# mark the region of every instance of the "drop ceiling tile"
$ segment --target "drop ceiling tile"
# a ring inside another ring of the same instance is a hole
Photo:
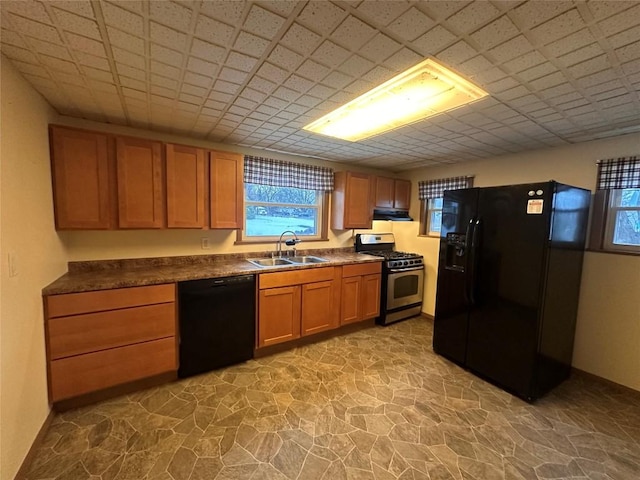
[[[357,55],[353,55],[343,63],[339,68],[341,72],[354,77],[360,77],[373,68],[374,64],[368,60],[364,58]]]
[[[553,1],[542,1],[526,2],[514,9],[510,14],[517,22],[522,27],[528,29],[532,28],[557,16],[574,6],[572,1],[565,1],[555,0]]]
[[[307,92],[311,88],[315,85],[310,81],[304,78],[294,74],[285,81],[284,85],[298,92],[303,93]]]
[[[321,45],[311,56],[313,59],[329,67],[334,68],[344,62],[349,55],[348,51],[326,39]]]
[[[106,24],[136,35],[142,36],[144,31],[143,26],[143,18],[139,15],[107,2],[100,3]]]
[[[343,9],[327,1],[313,1],[308,3],[299,15],[298,20],[304,25],[320,34],[326,35],[332,32],[345,17],[346,13]]]
[[[142,81],[146,81],[146,71],[135,68],[129,66],[118,62],[116,62],[116,69],[119,76],[124,76]]]
[[[456,41],[457,37],[442,26],[436,26],[411,43],[420,51],[420,53],[426,56],[430,55],[434,55],[450,44]]]
[[[113,47],[112,50],[114,59],[119,63],[131,66],[141,70],[144,70],[146,67],[146,62],[144,57],[137,55],[117,47]]]
[[[200,11],[213,18],[215,18],[230,25],[237,25],[243,17],[243,11],[246,3],[233,0],[217,0],[215,1],[205,1],[200,4]]]
[[[360,14],[364,15],[367,19],[377,24],[385,26],[390,24],[394,20],[411,7],[410,3],[404,0],[391,1],[381,0],[376,0],[372,1],[364,1],[358,5],[357,10]]]
[[[225,93],[230,95],[234,95],[240,90],[240,85],[238,84],[222,80],[216,80],[213,87],[214,90],[220,92]]]
[[[137,36],[133,35],[127,33],[112,27],[107,27],[107,35],[111,44],[130,51],[140,55],[145,55],[145,43],[143,39]]]
[[[607,56],[604,54],[599,56],[577,64],[572,66],[567,69],[574,77],[579,78],[583,77],[590,74],[601,71],[608,67],[609,63]]]
[[[50,79],[51,77],[45,68],[40,65],[36,65],[22,62],[17,60],[13,60],[12,63],[21,73],[21,74],[26,75],[26,74]]]
[[[547,44],[559,39],[563,38],[571,34],[584,28],[586,25],[579,13],[576,9],[572,9],[532,29],[532,34],[542,43]]]
[[[488,2],[473,2],[468,5],[447,19],[446,22],[447,27],[462,33],[469,33],[474,31],[483,26],[501,12]]]
[[[531,81],[530,85],[537,90],[540,91],[559,85],[564,84],[567,80],[563,73],[558,71],[537,79]]]
[[[559,57],[573,51],[581,48],[585,46],[593,44],[596,40],[595,38],[588,29],[583,29],[559,40],[552,42],[545,47],[553,57]]]
[[[407,48],[403,48],[398,52],[390,57],[384,62],[384,66],[398,72],[403,71],[419,63],[425,59],[411,50]]]
[[[95,69],[99,69],[104,71],[109,72],[111,66],[107,59],[82,52],[74,51],[74,56],[81,66],[86,66],[91,67]]]
[[[471,35],[471,39],[483,49],[488,49],[506,41],[518,35],[519,31],[510,19],[505,15],[492,22],[486,26],[480,29]]]
[[[296,102],[297,103],[301,105],[305,106],[309,108],[317,106],[321,101],[320,99],[310,95],[303,95],[297,99]]]
[[[626,63],[640,58],[640,42],[635,42],[635,43],[616,49],[615,52],[617,56],[621,63]]]
[[[219,46],[194,38],[192,43],[191,50],[191,54],[195,56],[214,63],[220,63],[223,61],[225,54],[225,49]]]
[[[357,51],[366,43],[371,40],[376,33],[375,29],[353,16],[349,16],[338,26],[331,36],[331,40],[352,51]]]
[[[374,84],[379,85],[387,81],[393,77],[395,72],[381,66],[377,66],[372,69],[368,72],[362,77],[365,81],[368,81]]]
[[[77,50],[96,56],[105,58],[107,57],[105,49],[103,43],[82,36],[67,32],[65,32],[65,36],[67,39],[68,43],[73,49]]]
[[[607,82],[617,79],[617,76],[615,72],[611,70],[605,70],[598,72],[579,79],[578,80],[578,84],[583,88],[585,88]]]
[[[273,64],[268,62],[264,62],[260,67],[257,72],[257,74],[266,79],[272,82],[279,84],[283,82],[289,75],[288,71]]]
[[[307,78],[317,80],[324,78],[328,73],[329,69],[318,63],[311,60],[307,60],[297,69],[297,73]]]
[[[157,61],[176,67],[176,68],[181,66],[183,61],[183,56],[180,52],[170,49],[164,47],[154,43],[150,43],[150,50],[151,58]]]
[[[203,15],[198,15],[195,31],[195,35],[203,40],[219,45],[228,45],[231,41],[234,31],[232,27],[216,20],[210,18]]]
[[[152,21],[150,24],[150,37],[152,41],[158,44],[175,49],[182,50],[186,47],[186,42],[187,36],[183,33]],[[163,3],[161,2],[153,2],[156,3]]]
[[[637,1],[634,6],[609,18],[598,23],[599,27],[606,36],[610,36],[636,26],[640,17],[640,5]]]
[[[531,51],[505,63],[502,65],[508,70],[513,73],[517,73],[530,68],[546,62],[546,58],[538,51]]]
[[[264,93],[269,94],[277,87],[277,84],[265,79],[258,76],[254,76],[249,82],[248,85],[252,88]]]
[[[533,50],[533,46],[531,44],[523,35],[519,35],[519,36],[500,45],[492,49],[487,52],[499,62],[502,63],[523,55]]]
[[[280,14],[284,16],[288,16],[296,7],[300,3],[296,0],[262,0],[257,2],[259,4],[270,10]]]
[[[54,27],[15,15],[10,15],[11,22],[21,34],[26,35],[45,41],[56,43],[61,43],[62,41],[57,31]]]
[[[436,24],[435,22],[425,14],[416,8],[412,7],[401,15],[389,25],[389,29],[399,37],[406,41],[414,41],[423,35]]]
[[[149,14],[152,19],[158,22],[178,30],[184,31],[189,29],[193,12],[190,9],[171,1],[164,0],[166,1],[155,1],[149,2]]]
[[[518,77],[523,80],[529,82],[539,78],[550,74],[558,71],[556,67],[550,62],[546,62],[526,70],[518,73]]]
[[[88,19],[72,13],[63,10],[52,8],[58,24],[65,30],[87,37],[101,40],[101,35],[98,28],[97,23],[93,20]]]
[[[244,29],[254,34],[270,39],[274,38],[284,23],[285,19],[284,18],[265,9],[257,5],[252,5],[244,24]]]
[[[276,46],[269,55],[268,60],[274,64],[291,72],[296,70],[303,60],[302,56],[292,51],[281,45],[276,45]]]
[[[281,44],[296,52],[304,55],[308,55],[317,48],[322,38],[322,37],[316,34],[310,30],[294,22],[280,41]]]
[[[344,89],[345,92],[353,94],[355,96],[361,95],[375,87],[371,82],[366,81],[362,79],[358,79],[353,82]]]
[[[492,64],[485,56],[479,55],[469,60],[468,60],[457,66],[458,71],[464,75],[466,75],[469,77],[474,77],[478,74],[486,71],[492,69]]]
[[[256,57],[261,57],[269,44],[267,40],[251,34],[241,30],[234,44],[234,49],[251,56]]]
[[[169,78],[179,78],[180,73],[180,69],[157,61],[155,60],[151,60],[151,67],[150,72]]]
[[[636,26],[607,38],[607,40],[613,48],[617,48],[622,47],[635,42],[640,36],[640,25]]]
[[[198,75],[209,79],[213,78],[218,70],[218,65],[198,59],[197,57],[189,57],[187,63],[187,70],[194,73]]]
[[[184,75],[184,83],[207,89],[211,86],[213,80],[211,79],[215,78],[215,71],[208,75],[202,75],[188,71]]]
[[[474,57],[479,53],[473,47],[463,40],[462,40],[442,51],[436,55],[437,59],[445,63],[446,66],[454,67],[459,64],[460,64],[469,59]]]
[[[143,90],[147,88],[147,83],[144,81],[142,81],[123,76],[120,76],[119,79],[121,86],[127,87],[138,90]]]
[[[33,49],[39,54],[49,55],[50,56],[69,61],[73,61],[69,53],[69,51],[65,46],[32,38],[27,37],[27,41],[31,47]]]
[[[231,82],[238,85],[243,84],[247,77],[247,73],[239,70],[233,69],[227,67],[223,67],[220,71],[217,77],[219,79]]]
[[[383,33],[377,33],[374,37],[359,49],[358,53],[376,62],[381,62],[396,52],[401,48],[401,44],[400,44]]]
[[[72,75],[78,75],[79,71],[74,63],[45,55],[40,55],[40,58],[43,64],[53,69],[58,72],[65,73]]]

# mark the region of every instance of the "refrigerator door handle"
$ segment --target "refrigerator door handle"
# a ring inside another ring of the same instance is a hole
[[[471,250],[472,252],[471,244],[472,234],[474,227],[475,222],[475,218],[471,218],[467,226],[465,237],[465,263],[464,270],[465,268],[464,279],[465,284],[463,289],[465,303],[468,305],[472,305],[471,292]]]
[[[472,233],[470,255],[470,271],[468,276],[469,280],[469,296],[471,305],[476,305],[477,301],[476,297],[477,279],[477,269],[479,253],[479,238],[481,226],[481,220],[479,217],[475,222]]]

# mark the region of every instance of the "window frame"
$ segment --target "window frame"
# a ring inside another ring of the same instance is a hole
[[[440,230],[432,230],[432,214],[438,211],[442,212],[442,205],[439,207],[432,207],[432,203],[439,199],[443,199],[443,197],[422,199],[420,206],[420,215],[419,236],[422,236],[436,238],[441,238]]]
[[[592,207],[591,224],[589,238],[588,250],[610,253],[640,256],[640,246],[613,244],[613,238],[615,227],[615,220],[617,212],[623,210],[640,210],[640,207],[620,207],[613,205],[617,191],[625,190],[622,187],[621,189],[601,190],[597,190],[593,196]]]
[[[316,205],[307,205],[272,202],[261,202],[247,201],[246,197],[247,191],[247,183],[243,181],[243,217],[242,228],[238,229],[235,244],[250,244],[273,243],[279,241],[280,235],[266,236],[250,236],[246,235],[246,225],[247,219],[246,210],[248,205],[262,206],[266,205],[287,208],[317,208],[318,212],[317,217],[317,234],[312,236],[306,235],[298,235],[302,242],[328,241],[328,228],[329,192],[321,190],[315,190],[317,201]],[[286,187],[274,186],[274,188],[299,188],[297,187]]]
[[[636,254],[640,254],[640,245],[634,245],[618,244],[614,243],[614,236],[617,223],[618,212],[623,211],[638,211],[640,215],[640,206],[624,207],[619,205],[622,197],[622,192],[625,188],[609,190],[605,223],[603,243],[603,248],[612,251]]]

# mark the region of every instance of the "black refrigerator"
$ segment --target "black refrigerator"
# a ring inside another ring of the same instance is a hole
[[[528,401],[535,400],[567,378],[570,372],[590,199],[590,191],[552,181],[541,183],[444,191],[433,341],[434,351],[500,387]]]

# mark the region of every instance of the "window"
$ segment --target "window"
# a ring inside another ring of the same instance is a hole
[[[423,236],[435,236],[439,237],[442,225],[443,198],[445,190],[452,190],[456,189],[469,188],[473,186],[473,176],[466,176],[464,177],[456,177],[425,181],[418,182],[419,190],[419,197],[421,201],[421,209],[419,234]]]
[[[295,232],[299,237],[309,239],[318,239],[322,237],[323,230],[322,225],[324,198],[324,192],[316,190],[245,183],[245,216],[244,235],[245,239],[270,237],[277,238],[283,232],[287,230]]]
[[[328,219],[325,211],[329,193],[333,188],[333,171],[329,168],[282,161],[246,155],[244,165],[245,205],[244,228],[239,234],[239,241],[270,242],[277,240],[284,231],[293,231],[299,238],[309,240],[326,239]]]
[[[610,192],[609,206],[606,225],[605,247],[614,250],[640,251],[640,188],[629,188],[627,189],[617,189]]]
[[[598,167],[597,191],[594,196],[589,246],[591,249],[640,254],[640,158],[634,156],[600,161]]]

